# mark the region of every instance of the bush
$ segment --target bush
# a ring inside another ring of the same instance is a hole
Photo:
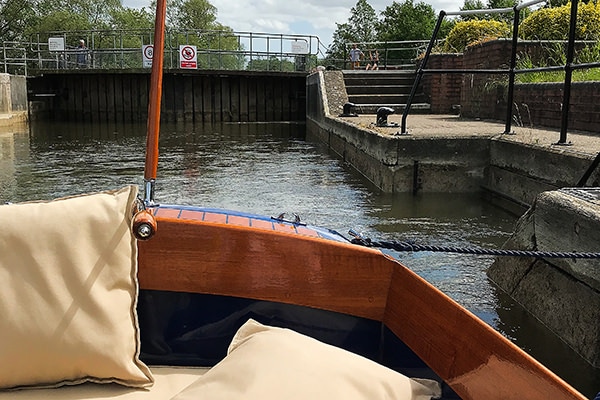
[[[511,36],[511,30],[509,25],[504,22],[493,20],[481,20],[475,19],[473,20],[463,21],[457,22],[448,35],[442,47],[442,51],[447,52],[463,52],[466,47],[470,45],[478,42]]]
[[[519,34],[521,38],[531,40],[567,40],[569,31],[571,3],[569,3],[563,6],[550,8],[544,8],[537,10],[524,19],[519,28]],[[578,8],[576,31],[576,40],[596,40],[600,39],[600,3],[596,1],[591,1],[588,3],[579,3]]]

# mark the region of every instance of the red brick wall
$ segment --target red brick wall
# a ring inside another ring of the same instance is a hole
[[[461,96],[462,74],[423,74],[423,90],[429,98],[432,113],[450,113],[455,112],[454,107],[460,104]],[[463,54],[431,54],[426,69],[463,69]]]
[[[423,74],[423,90],[430,99],[432,113],[451,113],[453,105],[460,104],[461,115],[468,118],[492,119],[502,121],[506,119],[506,106],[508,75],[504,74]],[[526,126],[543,126],[560,128],[561,120],[561,106],[563,99],[562,83],[542,83],[540,84],[516,84],[514,89],[513,108],[513,124],[522,124]],[[508,69],[510,61],[511,41],[506,38],[469,46],[463,54],[432,54],[425,69]],[[574,82],[571,89],[569,129],[600,132],[600,82]],[[543,57],[544,47],[537,42],[519,42],[517,53],[526,52],[533,56]]]
[[[515,84],[513,115],[524,126],[544,126],[560,128],[562,115],[563,83],[541,83],[537,84]],[[573,82],[571,88],[568,129],[600,133],[600,82]]]
[[[505,85],[507,81],[507,74],[477,74],[464,74],[461,95],[461,115],[470,118],[495,119],[504,119],[506,114]],[[464,69],[508,69],[510,63],[511,45],[511,40],[495,40],[467,47],[464,52],[463,63]]]

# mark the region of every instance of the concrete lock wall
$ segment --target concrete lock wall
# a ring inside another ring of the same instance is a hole
[[[328,144],[330,148],[381,189],[386,192],[409,192],[414,191],[437,192],[470,192],[479,190],[484,180],[489,163],[490,143],[487,138],[457,138],[405,137],[400,140],[396,137],[363,128],[334,117],[332,112],[340,113],[348,96],[339,95],[340,91],[344,91],[342,72],[336,71],[327,71],[327,80],[323,73],[313,74],[307,78],[307,137],[311,137]]]
[[[596,367],[600,367],[600,266],[597,259],[548,259],[499,257],[488,270],[488,276],[512,297],[556,333],[579,354]],[[547,251],[597,252],[600,241],[600,201],[592,202],[580,199],[563,192],[553,191],[540,194],[526,214],[519,220],[516,230],[504,247],[511,249],[521,249]]]
[[[0,113],[7,113],[12,110],[11,99],[10,80],[10,76],[7,74],[0,74]]]
[[[27,121],[28,104],[27,99],[27,85],[25,76],[17,76],[4,73],[0,73],[0,127],[10,126],[18,124],[22,124]]]

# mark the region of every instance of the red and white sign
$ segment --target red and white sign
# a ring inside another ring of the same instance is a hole
[[[197,69],[197,59],[196,46],[192,45],[180,45],[180,55],[179,59],[180,63],[180,68],[185,69]]]
[[[152,67],[153,53],[153,45],[143,45],[142,49],[143,55],[143,67],[146,68],[150,68]]]

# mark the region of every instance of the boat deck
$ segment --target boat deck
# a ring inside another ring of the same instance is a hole
[[[282,215],[275,217],[271,217],[236,211],[221,209],[173,205],[159,205],[152,208],[154,215],[160,218],[188,220],[206,222],[224,225],[232,225],[256,229],[286,233],[339,241],[348,242],[345,238],[337,232],[332,230],[318,227],[310,226],[298,221],[288,220]]]

